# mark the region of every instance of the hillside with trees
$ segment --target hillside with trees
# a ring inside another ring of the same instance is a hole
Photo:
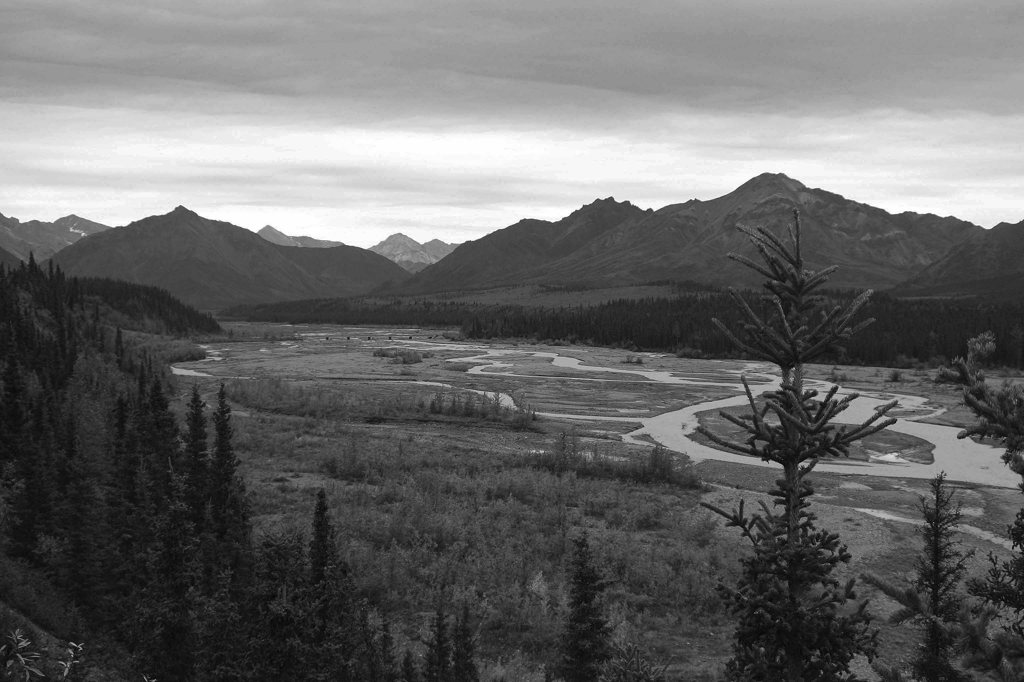
[[[360,619],[360,605],[350,600],[345,567],[326,535],[314,533],[309,547],[299,536],[265,537],[255,546],[247,498],[234,452],[231,413],[223,390],[206,398],[194,387],[182,423],[171,410],[166,362],[181,358],[182,349],[148,332],[154,329],[193,333],[219,331],[218,324],[157,290],[121,282],[72,279],[54,267],[44,270],[31,261],[15,270],[0,270],[0,458],[3,535],[0,541],[0,616],[3,633],[18,632],[14,649],[3,648],[4,675],[34,677],[34,669],[58,679],[85,679],[90,673],[138,680],[143,672],[159,680],[296,679],[371,679],[365,671],[380,664],[379,643],[386,634]],[[39,657],[33,646],[55,639],[76,643]],[[312,526],[323,529],[324,509],[317,508]]]

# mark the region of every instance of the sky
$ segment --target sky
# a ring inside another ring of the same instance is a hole
[[[70,213],[115,226],[184,206],[210,218],[367,247],[398,231],[419,240],[471,240],[525,218],[557,219],[596,199],[611,196],[647,208],[724,195],[760,172],[775,172],[886,210],[953,215],[985,226],[1024,220],[1024,9],[1020,0],[842,0],[636,0],[365,0],[5,0],[0,6],[0,214],[48,221]]]

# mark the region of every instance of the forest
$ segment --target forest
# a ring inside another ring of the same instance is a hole
[[[57,269],[41,269],[32,262],[0,274],[0,361],[3,367],[0,409],[0,509],[4,530],[0,547],[0,630],[5,638],[0,654],[0,679],[96,679],[174,680],[393,679],[397,664],[388,646],[388,625],[368,620],[368,607],[353,601],[346,567],[338,556],[328,511],[322,502],[310,510],[309,538],[293,533],[254,538],[244,483],[237,473],[230,410],[222,387],[211,410],[195,388],[182,424],[170,410],[166,364],[189,356],[181,347],[149,332],[216,332],[220,325],[156,289],[114,281],[68,279]]]
[[[677,297],[616,300],[594,306],[553,308],[524,305],[486,305],[427,298],[361,299],[328,299],[239,307],[227,313],[244,319],[285,323],[364,324],[459,327],[465,337],[474,339],[510,337],[673,352],[692,357],[736,357],[734,345],[710,321],[717,317],[730,326],[741,319],[729,293],[717,290],[696,291],[688,284]],[[822,359],[827,362],[905,367],[915,364],[940,365],[961,354],[965,340],[989,330],[1001,341],[990,360],[996,364],[1018,368],[1024,366],[1024,303],[937,299],[904,300],[876,292],[862,309],[863,317],[876,320],[868,331],[845,341],[842,353],[831,353]],[[822,292],[831,305],[847,305],[857,294],[835,290]],[[762,310],[765,304],[761,293],[746,291],[741,294],[750,305]]]

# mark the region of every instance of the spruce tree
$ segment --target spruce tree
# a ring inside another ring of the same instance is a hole
[[[184,455],[184,468],[186,501],[192,511],[193,523],[199,533],[203,531],[210,478],[210,466],[207,441],[207,421],[205,413],[205,403],[202,398],[197,384],[193,384],[190,400],[187,407]]]
[[[310,582],[315,585],[323,583],[337,562],[337,551],[333,526],[330,520],[325,491],[322,487],[317,493],[312,524],[312,535],[309,551],[309,560]]]
[[[838,387],[833,385],[823,397],[805,385],[804,365],[829,352],[839,352],[841,343],[871,322],[854,323],[854,318],[871,293],[865,291],[846,307],[828,306],[820,291],[836,267],[807,271],[802,255],[799,213],[795,212],[787,243],[764,228],[743,229],[760,255],[762,263],[734,253],[729,256],[765,277],[765,314],[758,314],[736,291],[731,294],[746,320],[735,333],[717,320],[713,320],[737,348],[752,358],[776,364],[781,374],[780,388],[764,394],[760,405],[743,379],[751,414],[739,417],[723,412],[721,416],[744,430],[745,441],[726,439],[703,427],[700,432],[721,447],[781,466],[781,475],[770,492],[774,505],[761,504],[761,512],[747,515],[742,502],[730,512],[707,504],[749,539],[754,553],[742,560],[742,571],[736,587],[720,586],[721,593],[738,619],[732,658],[725,669],[729,680],[785,680],[791,682],[856,679],[848,669],[855,654],[872,654],[874,640],[863,605],[846,614],[847,604],[855,598],[853,579],[842,586],[831,572],[852,558],[837,534],[816,527],[816,516],[808,509],[814,490],[808,478],[821,458],[847,456],[849,445],[895,422],[885,416],[895,400],[858,427],[837,426],[831,423],[857,395],[837,397]]]
[[[451,676],[452,682],[479,682],[479,673],[474,659],[475,653],[475,646],[473,634],[470,624],[469,605],[464,603],[459,616],[456,621],[453,634],[452,649],[452,672]]]
[[[985,578],[968,580],[969,593],[984,600],[986,604],[996,609],[1006,624],[1000,633],[984,637],[968,637],[977,644],[975,660],[979,667],[999,667],[1005,676],[1024,678],[1024,508],[1021,508],[1007,531],[1013,549],[1010,558],[1002,559],[990,554],[989,559],[990,566]],[[1001,459],[1011,471],[1021,478],[1018,487],[1024,493],[1024,385],[1005,382],[999,387],[989,386],[976,358],[983,358],[995,348],[995,338],[989,331],[968,341],[968,358],[954,360],[954,373],[964,386],[963,393],[964,402],[977,418],[977,422],[958,434],[959,438],[975,437],[995,439],[1005,448]]]
[[[556,674],[567,682],[597,682],[602,667],[611,655],[610,640],[610,629],[601,610],[600,597],[607,584],[594,565],[587,535],[583,534],[575,539],[571,562],[569,608],[559,646],[560,660],[556,668]]]
[[[967,568],[966,563],[973,552],[964,552],[954,536],[962,515],[959,502],[954,505],[953,493],[945,483],[945,472],[930,480],[930,495],[921,498],[919,506],[924,522],[920,530],[924,549],[916,561],[916,576],[913,586],[901,588],[870,574],[864,578],[900,604],[901,608],[890,616],[891,623],[914,621],[923,625],[922,647],[912,664],[916,678],[928,682],[954,682],[971,679],[952,664],[951,655],[955,641],[962,638],[963,598],[958,591]],[[876,665],[876,670],[892,676],[896,673],[882,665]]]
[[[232,440],[233,430],[230,420],[231,410],[227,400],[224,384],[221,384],[217,395],[217,406],[213,415],[214,437],[213,453],[210,463],[210,479],[209,484],[212,516],[217,536],[222,539],[226,536],[239,511],[238,507],[241,503],[236,475],[238,462],[234,452]]]
[[[446,617],[443,607],[439,604],[433,620],[430,639],[428,643],[423,673],[423,682],[450,682],[451,662],[451,650]]]
[[[184,682],[192,678],[196,646],[192,604],[193,595],[192,590],[196,574],[195,537],[188,506],[184,499],[185,485],[180,475],[169,473],[170,494],[154,521],[150,549],[147,556],[145,585],[136,596],[133,636],[140,651],[152,670],[160,670],[160,679]]]
[[[916,673],[927,682],[963,679],[951,665],[950,657],[954,636],[949,624],[956,620],[964,602],[958,591],[967,569],[966,562],[972,553],[961,550],[954,534],[962,516],[961,505],[953,503],[953,493],[945,484],[945,473],[941,472],[930,483],[930,497],[921,501],[920,508],[925,521],[922,531],[924,553],[918,560],[915,587],[926,595],[928,611],[925,623],[924,648],[915,665]]]
[[[235,454],[232,441],[231,410],[226,397],[225,386],[221,384],[217,397],[217,404],[212,417],[214,432],[213,452],[209,462],[208,499],[208,530],[212,532],[224,565],[230,568],[237,582],[244,582],[247,574],[251,572],[252,554],[251,528],[245,486],[238,472],[239,462]]]

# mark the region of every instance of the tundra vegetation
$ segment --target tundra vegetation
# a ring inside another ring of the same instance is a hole
[[[710,488],[686,458],[663,449],[619,443],[612,432],[574,428],[539,416],[519,394],[511,405],[490,394],[408,382],[317,381],[303,376],[220,379],[169,376],[166,363],[202,357],[202,348],[166,332],[207,339],[219,333],[216,322],[146,288],[81,282],[31,264],[0,274],[0,544],[0,656],[6,677],[64,679],[251,680],[307,679],[401,680],[542,680],[563,670],[573,633],[602,640],[604,680],[716,680],[722,678],[722,644],[735,630],[736,601],[715,587],[749,580],[749,551],[700,503]],[[993,588],[1013,580],[1013,558],[1000,554],[976,588],[1004,611]],[[396,352],[371,359],[400,379],[431,361],[429,355]],[[843,557],[832,533],[810,533],[810,556]],[[737,468],[718,478],[734,485],[760,478]],[[263,343],[288,339],[273,326],[257,334]],[[829,594],[846,596],[842,583]]]

